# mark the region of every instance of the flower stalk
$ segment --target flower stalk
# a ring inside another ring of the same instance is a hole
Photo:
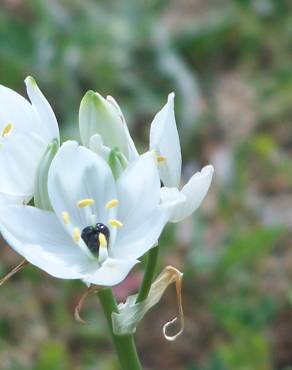
[[[148,252],[146,267],[142,283],[139,290],[136,302],[137,303],[144,301],[147,297],[150,290],[154,275],[157,263],[159,250],[159,246],[158,245],[149,250],[149,254]]]
[[[138,356],[133,336],[131,335],[126,335],[118,336],[113,333],[112,320],[112,313],[114,312],[118,313],[118,309],[116,301],[111,289],[110,288],[106,288],[101,290],[97,293],[102,307],[107,320],[113,342],[122,370],[142,370],[142,368]]]

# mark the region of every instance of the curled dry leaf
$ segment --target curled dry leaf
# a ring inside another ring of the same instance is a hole
[[[163,334],[165,338],[169,341],[173,341],[175,340],[183,333],[184,329],[184,316],[182,302],[182,292],[181,294],[182,286],[182,278],[183,274],[179,272],[179,271],[175,269],[176,270],[175,279],[176,289],[178,308],[178,317],[176,317],[165,324],[164,323],[163,330]],[[176,322],[179,317],[180,325],[180,330],[174,335],[167,335],[167,329],[171,326]]]
[[[184,331],[184,319],[181,295],[181,283],[183,274],[178,270],[171,266],[167,266],[152,284],[148,297],[142,302],[136,303],[137,294],[128,297],[125,303],[121,303],[118,307],[119,309],[119,313],[112,313],[112,320],[114,334],[119,335],[133,334],[136,330],[136,326],[148,311],[151,308],[159,302],[167,287],[171,284],[175,282],[176,285],[177,299],[179,310],[180,331],[172,336],[166,334],[167,329],[175,322],[177,321],[177,317],[172,320],[167,322],[163,327],[163,334],[166,340],[173,341]]]

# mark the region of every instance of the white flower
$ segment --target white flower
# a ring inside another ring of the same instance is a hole
[[[150,249],[156,242],[168,218],[165,210],[159,206],[160,190],[160,180],[153,156],[149,153],[141,156],[124,171],[116,182],[109,167],[103,159],[84,147],[80,146],[75,142],[70,141],[63,144],[53,160],[49,171],[48,184],[48,192],[54,213],[29,206],[11,205],[0,210],[0,225],[1,233],[10,245],[27,260],[55,277],[67,279],[81,279],[87,283],[109,286],[117,284],[124,279],[132,267],[137,263],[137,259]]]
[[[31,101],[31,104],[19,94],[4,86],[0,85],[0,166],[1,170],[0,183],[0,201],[11,203],[18,203],[27,202],[33,195],[35,172],[40,158],[46,149],[48,144],[54,139],[59,140],[59,132],[57,122],[53,111],[48,102],[39,89],[35,81],[32,77],[28,77],[25,81],[28,95]]]
[[[157,160],[157,164],[163,185],[161,192],[161,201],[163,206],[168,209],[170,216],[169,222],[179,222],[192,214],[200,205],[207,193],[210,186],[214,170],[212,165],[205,166],[200,172],[195,173],[181,190],[178,189],[181,179],[181,172],[182,162],[180,142],[175,120],[174,107],[174,93],[170,93],[166,104],[156,115],[151,125],[150,134],[150,150],[155,152]],[[122,147],[115,143],[117,148],[123,153],[130,162],[139,156],[129,132],[121,110],[116,101],[111,97],[107,97],[106,103],[112,113],[115,107],[115,120],[116,126],[110,125],[101,118],[100,112],[96,109],[91,108],[89,103],[81,105],[81,110],[88,113],[80,122],[80,129],[82,137],[82,127],[89,127],[85,118],[90,114],[91,119],[99,123],[99,127],[95,126],[95,130],[91,131],[92,136],[88,140],[90,149],[108,159],[112,149],[114,148],[113,139],[108,139],[119,137],[123,142]],[[97,98],[98,94],[93,93],[95,98],[91,95],[92,102]],[[128,146],[125,145],[125,140],[127,140]],[[119,163],[114,166],[118,167]]]
[[[164,107],[156,115],[151,125],[150,132],[150,150],[154,150],[156,154],[161,179],[164,185],[161,190],[161,197],[162,203],[171,213],[170,222],[179,222],[192,214],[200,205],[207,193],[211,183],[214,170],[213,166],[209,165],[204,167],[201,171],[194,174],[180,192],[178,189],[181,177],[181,164],[182,164],[180,143],[176,125],[174,110],[174,92],[168,95],[168,100]]]

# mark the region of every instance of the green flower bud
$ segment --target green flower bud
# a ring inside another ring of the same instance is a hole
[[[128,143],[123,121],[121,115],[115,106],[99,94],[93,91],[88,91],[83,98],[80,105],[79,116],[79,127],[82,144],[88,148],[90,144],[90,138],[94,135],[98,133],[101,137],[104,145],[111,149],[116,148],[127,158],[128,156]]]

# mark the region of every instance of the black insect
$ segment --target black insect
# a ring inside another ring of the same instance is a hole
[[[99,239],[99,235],[102,233],[105,237],[108,244],[110,236],[110,232],[108,227],[102,223],[98,223],[94,226],[90,226],[86,227],[82,230],[81,237],[90,250],[93,254],[98,255],[99,251],[100,244]]]

